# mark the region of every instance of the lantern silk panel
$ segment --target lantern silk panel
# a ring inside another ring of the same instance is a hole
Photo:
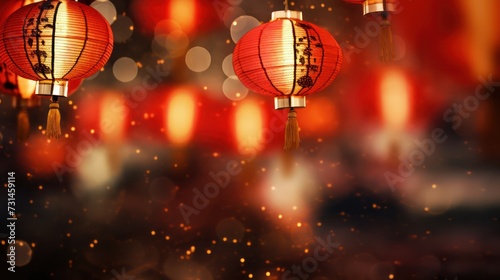
[[[327,31],[313,24],[296,19],[280,18],[252,29],[239,40],[235,48],[233,58],[233,66],[236,74],[244,85],[251,90],[264,95],[279,96],[286,96],[291,94],[299,96],[306,95],[322,90],[332,82],[340,70],[342,59],[341,49],[331,34]]]
[[[46,1],[22,7],[11,15],[7,21],[0,28],[0,41],[5,45],[0,47],[0,61],[5,61],[9,69],[18,75],[33,80],[43,80],[62,79],[67,80],[84,78],[90,76],[104,66],[111,54],[113,43],[112,32],[108,23],[95,9],[73,1]]]

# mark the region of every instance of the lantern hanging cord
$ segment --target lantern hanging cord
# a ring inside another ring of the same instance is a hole
[[[387,8],[387,0],[383,0],[382,2],[383,6],[383,11],[381,12],[381,16],[383,20],[387,20],[389,16],[389,14]]]
[[[288,5],[288,0],[284,0],[285,10],[286,11],[288,11],[289,10]]]
[[[383,11],[382,13],[381,11],[381,16],[382,20],[388,20],[389,16],[389,13],[387,11]]]

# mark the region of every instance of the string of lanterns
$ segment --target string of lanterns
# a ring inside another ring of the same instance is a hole
[[[35,96],[49,96],[51,100],[46,129],[48,138],[57,138],[61,136],[59,106],[58,102],[59,98],[68,96],[68,81],[83,79],[92,75],[103,67],[111,55],[113,44],[113,36],[109,24],[103,16],[92,8],[72,0],[46,0],[17,8],[4,22],[0,27],[0,60],[5,71],[9,71],[22,78],[36,81]],[[342,62],[342,51],[334,37],[326,30],[302,19],[302,12],[289,10],[288,1],[284,1],[285,10],[272,12],[271,21],[255,28],[247,33],[237,42],[233,56],[233,67],[237,76],[243,85],[257,93],[274,97],[275,109],[290,109],[285,132],[285,150],[298,149],[300,141],[296,109],[306,107],[306,96],[322,90],[333,82],[340,70]],[[381,59],[389,62],[395,57],[389,21],[389,13],[395,9],[395,0],[343,0],[352,3],[363,4],[365,14],[373,13],[381,16]],[[37,0],[15,2],[33,2]]]

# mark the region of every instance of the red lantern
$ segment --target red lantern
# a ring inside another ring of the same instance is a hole
[[[380,50],[380,58],[382,62],[389,62],[395,59],[395,54],[394,43],[393,41],[391,27],[390,29],[389,13],[395,11],[397,7],[397,0],[343,0],[348,3],[359,4],[363,5],[363,15],[372,14],[376,15],[381,17],[380,28],[379,42]]]
[[[67,81],[75,79],[82,79],[92,75],[104,66],[111,54],[113,43],[113,38],[111,29],[105,18],[93,8],[77,2],[66,0],[61,1],[53,0],[49,0],[22,7],[8,17],[0,28],[0,61],[4,61],[10,70],[22,77],[37,81],[36,94],[51,96],[52,100],[50,107],[47,124],[47,137],[61,137],[58,97],[67,97],[68,92]]]
[[[300,141],[298,133],[295,108],[306,107],[306,96],[324,89],[332,82],[340,70],[342,59],[341,49],[334,38],[324,29],[302,20],[302,12],[285,10],[273,12],[271,21],[255,28],[243,36],[236,45],[233,56],[233,66],[236,74],[240,80],[246,87],[259,94],[275,96],[275,109],[290,108],[285,134],[285,150],[297,149]]]

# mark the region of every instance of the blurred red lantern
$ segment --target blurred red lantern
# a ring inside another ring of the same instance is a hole
[[[380,52],[380,57],[381,61],[385,62],[389,62],[395,59],[395,54],[394,43],[393,41],[391,27],[390,29],[389,13],[395,11],[397,7],[397,0],[343,0],[348,3],[359,4],[363,5],[363,15],[372,14],[381,17],[380,28],[379,42]]]
[[[20,109],[17,118],[17,140],[23,142],[27,140],[29,136],[29,118],[27,109],[30,108],[40,106],[41,102],[40,97],[33,96],[35,92],[35,82],[21,77],[8,70],[3,62],[0,63],[0,92],[6,94],[13,95],[12,103],[13,107]],[[11,14],[22,6],[36,2],[40,2],[42,0],[6,0],[0,7],[0,24]]]
[[[469,94],[478,84],[478,76],[486,77],[490,74],[500,74],[500,67],[495,67],[495,63],[499,64],[500,36],[500,20],[497,13],[500,8],[500,1],[489,0],[478,3],[471,1],[405,1],[401,14],[397,19],[398,24],[397,29],[398,33],[404,33],[404,41],[413,60],[418,61],[418,65],[429,75],[434,78],[436,84],[440,84],[450,89],[443,92],[449,94],[452,99],[461,94]],[[422,22],[420,13],[408,12],[411,11],[426,11],[426,20]],[[465,86],[471,90],[462,90]],[[422,24],[415,24],[418,20]]]
[[[159,32],[158,28],[163,21],[167,20],[184,33],[190,36],[210,30],[218,25],[223,17],[226,10],[230,10],[233,6],[227,4],[225,0],[206,1],[184,0],[148,0],[146,6],[144,0],[131,0],[129,4],[130,17],[132,18],[135,24],[136,31],[149,36],[157,36],[165,31]],[[209,10],[213,12],[204,12]]]
[[[388,125],[400,125],[399,130],[412,131],[424,131],[433,125],[433,121],[439,120],[439,115],[442,111],[447,99],[440,88],[433,83],[431,77],[413,68],[386,66],[378,69],[375,73],[368,68],[356,74],[363,83],[352,83],[345,90],[350,93],[344,96],[340,102],[342,107],[347,115],[343,124],[343,128],[352,128],[354,132],[364,129],[379,129]]]
[[[49,0],[44,2],[30,4],[19,9],[9,16],[0,28],[0,61],[4,61],[9,69],[19,76],[37,81],[36,95],[50,95],[52,99],[47,124],[47,137],[61,137],[58,97],[67,97],[68,92],[67,81],[75,79],[81,79],[90,76],[102,68],[110,57],[113,45],[113,38],[111,29],[108,23],[101,14],[94,9],[78,2]]]
[[[5,67],[5,64],[0,64],[0,92],[6,94],[12,95],[12,106],[19,109],[17,120],[17,141],[23,142],[27,140],[29,136],[30,125],[29,123],[28,108],[37,107],[41,105],[40,97],[34,96],[36,84],[36,82],[31,80],[26,79],[14,74]]]
[[[324,29],[302,20],[302,12],[285,10],[273,12],[271,21],[254,28],[242,37],[236,45],[233,56],[233,66],[236,74],[242,83],[248,88],[259,94],[275,96],[275,109],[290,108],[285,134],[285,150],[297,149],[300,141],[298,133],[298,125],[294,108],[306,107],[306,96],[324,89],[332,82],[340,70],[342,59],[341,49],[331,34]]]

